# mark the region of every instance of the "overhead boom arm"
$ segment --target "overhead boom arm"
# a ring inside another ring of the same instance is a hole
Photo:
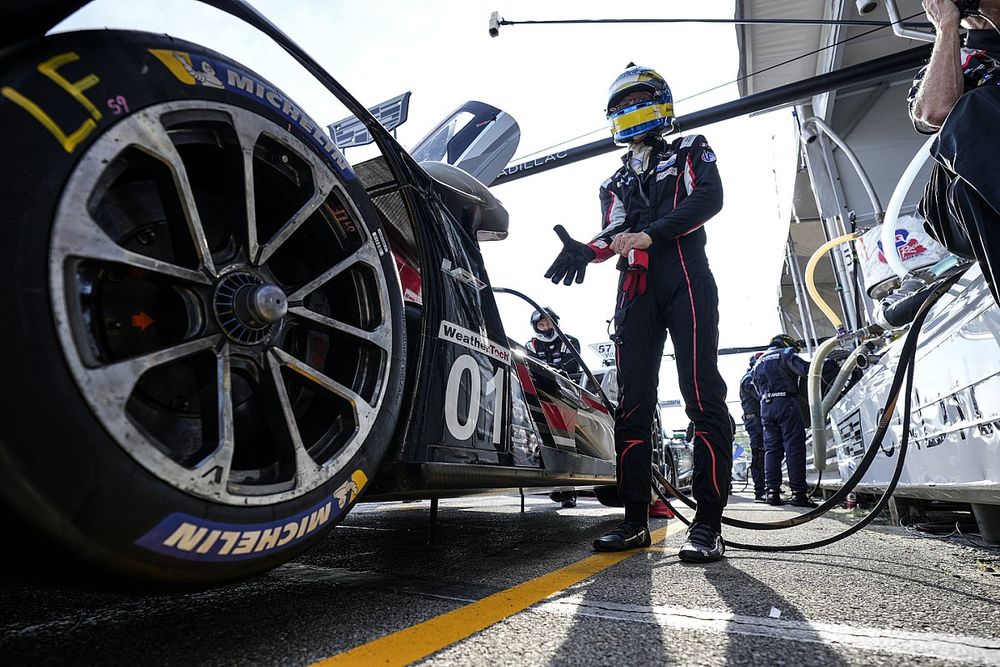
[[[785,106],[823,92],[867,81],[881,79],[894,74],[919,67],[930,57],[931,45],[923,45],[789,84],[678,117],[675,121],[675,132],[688,131],[714,123],[751,113]],[[528,161],[507,166],[490,185],[498,185],[620,149],[610,137]]]

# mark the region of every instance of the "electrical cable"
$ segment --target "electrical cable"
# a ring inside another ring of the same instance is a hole
[[[588,378],[593,384],[597,392],[608,411],[610,415],[614,415],[615,407],[590,369],[582,357],[580,351],[576,349],[554,320],[550,318],[554,330],[560,339],[574,354],[584,372]],[[520,292],[511,288],[497,287],[491,287],[493,292],[513,295],[518,297],[525,301],[538,311],[545,312],[544,308],[532,299]]]
[[[990,24],[994,30],[1000,35],[1000,28],[997,27],[996,23],[991,19],[984,14],[980,13],[977,15],[975,15],[975,18],[981,18]]]
[[[882,417],[866,453],[853,474],[831,497],[809,512],[776,522],[750,522],[723,516],[722,523],[733,527],[757,530],[775,530],[798,526],[818,518],[843,501],[862,480],[878,454],[894,413],[908,362],[915,357],[920,328],[935,302],[957,281],[961,274],[956,274],[940,283],[918,312],[906,337],[900,353],[900,364],[895,373],[882,412]],[[697,509],[696,502],[674,488],[654,468],[653,473],[655,480],[689,508]],[[654,485],[654,491],[666,502],[661,490]],[[904,439],[908,437],[907,422],[904,419]],[[887,499],[895,485],[892,484],[883,498]],[[905,398],[908,410],[909,392]]]
[[[964,546],[985,551],[1000,551],[1000,545],[988,543],[981,538],[973,539],[973,536],[961,530],[961,520],[955,522],[953,530],[946,534],[938,534],[932,530],[926,530],[931,526],[936,524],[920,523],[901,524],[908,534],[921,539],[936,540],[953,544],[958,543]],[[950,527],[951,522],[941,522]]]
[[[512,158],[510,163],[520,163],[536,155],[542,154],[546,154],[553,149],[585,137],[600,133],[605,133],[609,131],[606,126],[593,130],[577,136],[537,150],[519,157]]]
[[[845,38],[833,43],[793,57],[756,71],[740,76],[733,80],[722,83],[689,96],[674,100],[675,105],[695,98],[725,87],[789,64],[796,61],[824,51],[868,35],[898,23],[902,24],[924,13],[918,12],[894,22],[888,22],[854,36]],[[513,159],[512,163],[524,160],[550,149],[541,149],[527,154],[522,157]],[[579,138],[600,132],[606,132],[607,128],[601,128],[581,135]],[[575,139],[569,139],[553,145],[554,148]]]
[[[501,19],[496,24],[500,26],[527,25],[615,24],[653,24],[657,23],[676,24],[766,25],[836,26],[864,26],[891,27],[896,22],[859,19],[804,19],[784,18],[734,19],[706,18],[626,18],[624,19],[560,19],[516,21]],[[911,24],[906,27],[931,27],[931,23],[922,22]],[[906,21],[920,14],[919,13],[900,21]]]

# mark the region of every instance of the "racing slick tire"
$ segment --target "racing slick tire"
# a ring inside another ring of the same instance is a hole
[[[672,451],[668,445],[664,443],[662,446],[662,451],[663,463],[661,467],[661,473],[668,482],[676,489],[678,484],[678,479],[675,461]]]
[[[197,45],[159,35],[108,30],[67,33],[12,47],[0,53],[0,149],[5,176],[0,183],[0,282],[6,310],[0,330],[0,492],[3,503],[71,553],[119,574],[162,582],[212,584],[274,568],[316,542],[351,509],[383,458],[396,428],[403,390],[406,348],[401,296],[392,255],[367,192],[324,132],[275,86],[232,60]]]
[[[617,485],[604,485],[594,487],[594,494],[599,503],[607,507],[623,507],[624,504],[619,495]]]

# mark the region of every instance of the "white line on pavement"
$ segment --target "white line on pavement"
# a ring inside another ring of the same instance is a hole
[[[585,600],[578,596],[569,596],[554,600],[541,602],[532,608],[533,612],[647,623],[677,629],[759,636],[803,642],[844,645],[852,648],[983,664],[1000,665],[1000,641],[980,637],[928,632],[913,632],[890,629],[804,621],[796,621],[676,607],[631,605],[604,601]]]

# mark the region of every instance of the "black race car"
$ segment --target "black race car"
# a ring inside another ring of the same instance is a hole
[[[448,496],[501,487],[613,485],[614,481],[613,421],[603,397],[525,355],[505,335],[478,243],[506,236],[508,215],[486,187],[514,154],[519,132],[511,117],[483,103],[463,105],[408,156],[359,103],[247,5],[221,0],[212,3],[270,32],[367,125],[382,155],[352,167],[318,124],[273,84],[218,52],[162,35],[105,30],[34,37],[84,2],[6,2],[0,59],[0,147],[7,170],[1,182],[0,273],[7,304],[0,348],[0,496],[14,514],[76,554],[119,572],[168,582],[216,582],[272,568],[307,548],[344,517],[361,496],[380,499]]]

